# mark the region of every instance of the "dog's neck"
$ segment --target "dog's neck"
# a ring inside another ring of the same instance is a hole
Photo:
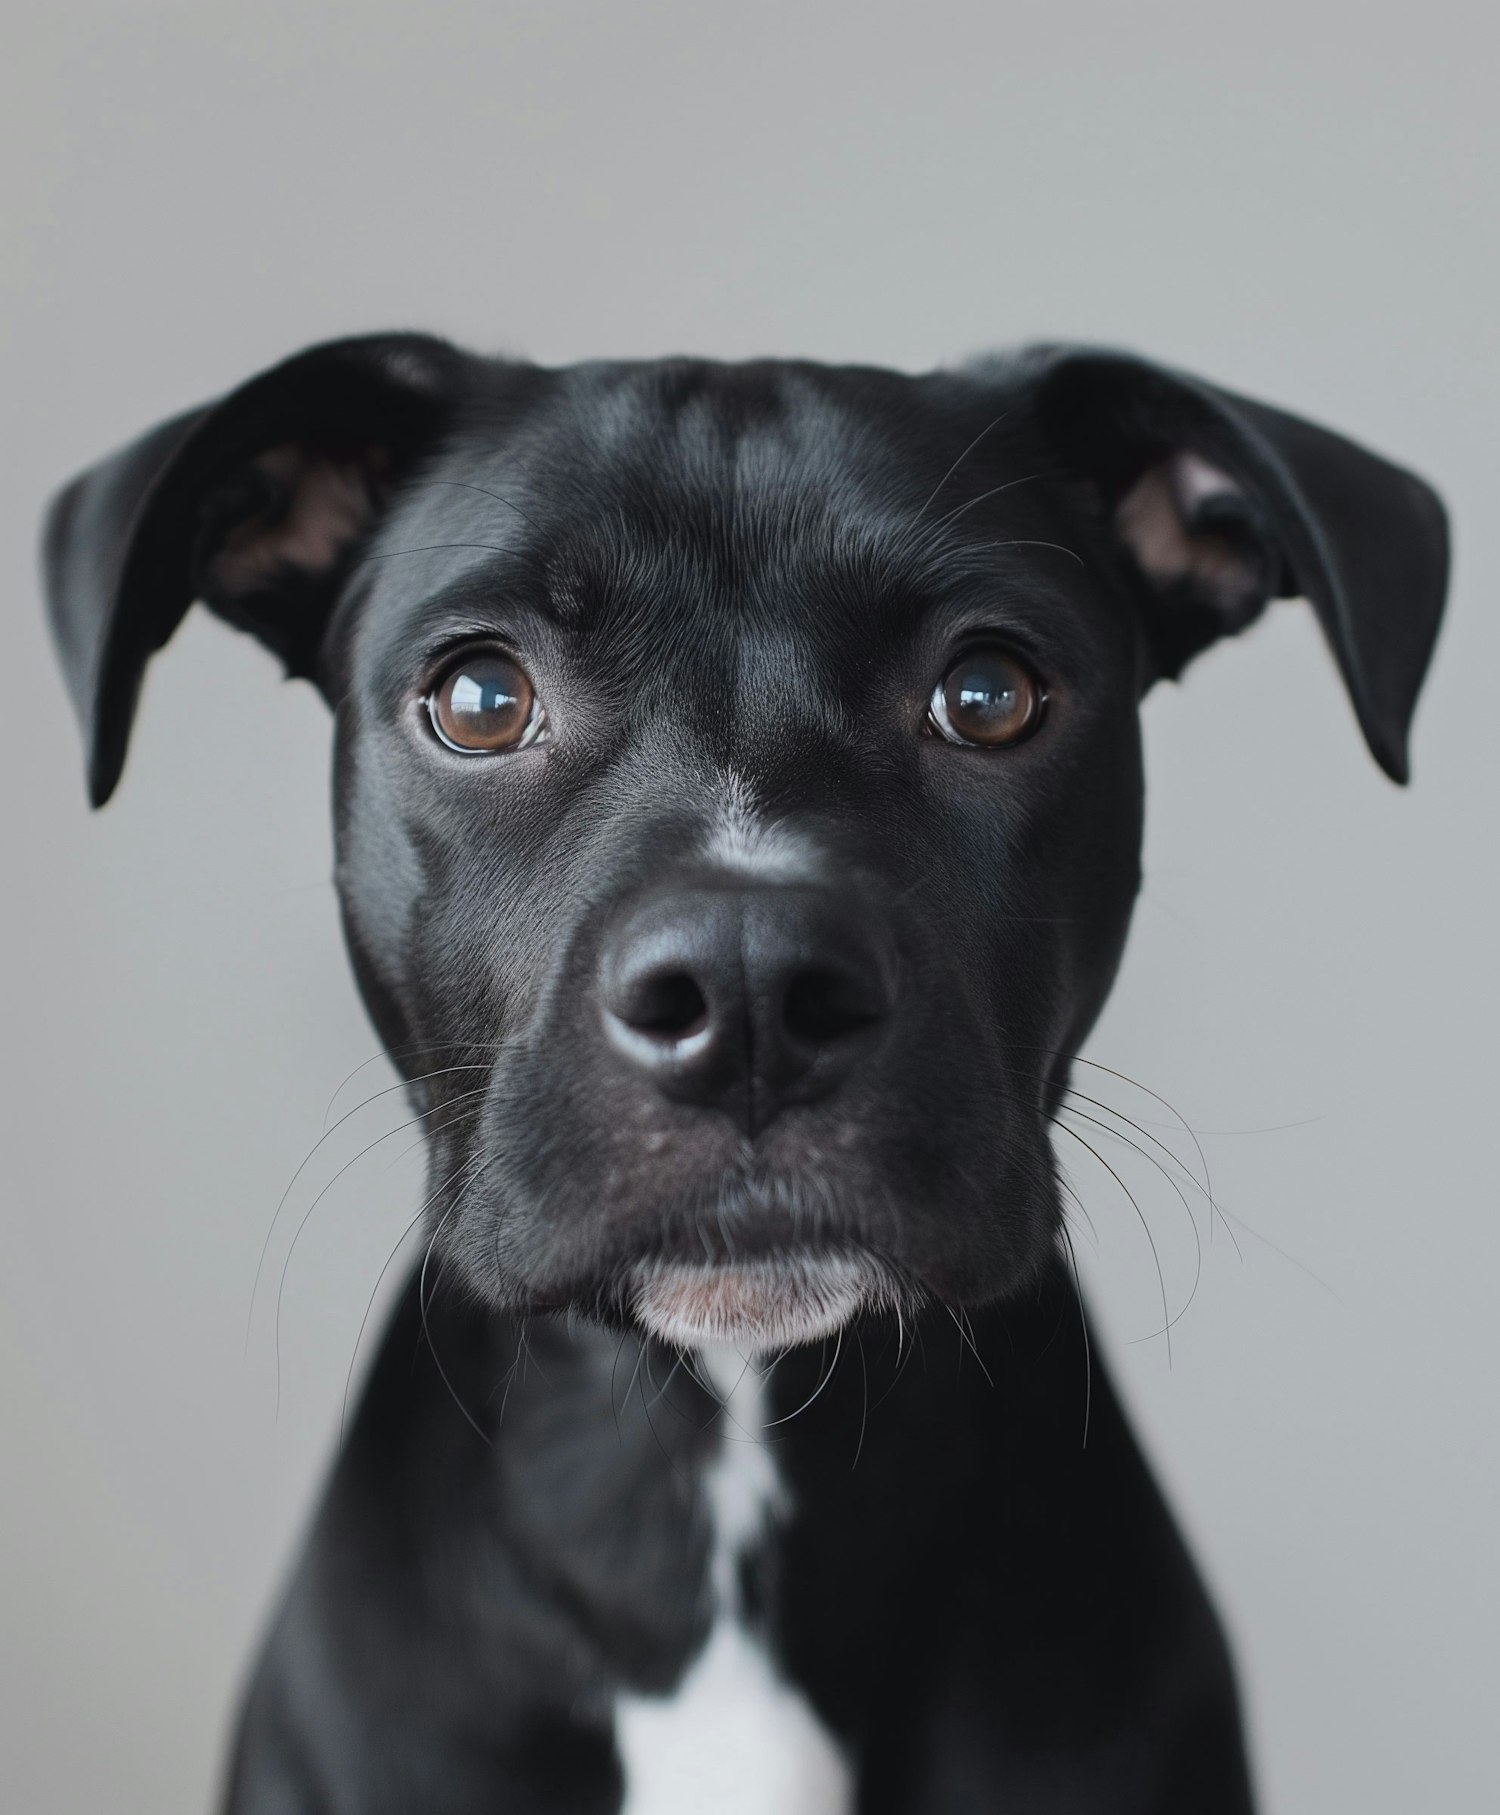
[[[913,1321],[860,1318],[830,1339],[767,1360],[720,1349],[688,1352],[574,1319],[512,1319],[442,1295],[420,1316],[413,1301],[406,1313],[414,1343],[427,1359],[427,1388],[411,1404],[426,1425],[425,1448],[443,1431],[441,1466],[475,1485],[475,1513],[502,1517],[507,1541],[540,1560],[579,1612],[594,1607],[606,1616],[596,1636],[611,1650],[610,1620],[624,1622],[618,1637],[638,1670],[654,1629],[670,1652],[706,1628],[705,1585],[713,1576],[715,1531],[728,1530],[743,1551],[767,1532],[798,1541],[811,1530],[866,1529],[872,1509],[886,1527],[929,1524],[946,1483],[957,1492],[974,1450],[1010,1421],[1045,1406],[1048,1422],[1028,1426],[1027,1442],[1068,1459],[1087,1442],[1091,1376],[1081,1309],[1060,1262],[1023,1299],[968,1318],[934,1305]],[[722,1481],[726,1457],[741,1464]]]
[[[734,1350],[710,1348],[683,1361],[719,1402],[715,1424],[720,1447],[703,1471],[699,1501],[711,1535],[703,1598],[712,1611],[707,1638],[669,1695],[622,1694],[615,1708],[615,1734],[626,1786],[625,1815],[676,1815],[711,1807],[722,1815],[836,1815],[852,1806],[852,1780],[846,1756],[805,1698],[786,1679],[747,1583],[789,1512],[785,1482],[775,1459],[767,1367]]]
[[[1014,1301],[964,1320],[935,1305],[903,1327],[866,1318],[829,1339],[750,1368],[731,1356],[690,1356],[578,1321],[508,1318],[440,1289],[422,1314],[414,1282],[394,1320],[324,1508],[315,1550],[353,1586],[394,1576],[418,1589],[403,1599],[405,1643],[423,1658],[442,1633],[463,1633],[462,1671],[411,1675],[409,1716],[441,1734],[488,1730],[499,1709],[567,1723],[567,1758],[621,1787],[628,1815],[703,1808],[790,1815],[801,1806],[786,1784],[728,1785],[685,1805],[670,1767],[698,1753],[683,1731],[701,1734],[710,1757],[746,1758],[746,1729],[713,1737],[710,1709],[776,1724],[776,1743],[749,1743],[748,1756],[794,1760],[798,1784],[821,1783],[870,1738],[869,1709],[937,1693],[934,1674],[962,1668],[953,1633],[964,1632],[970,1665],[1002,1625],[1021,1665],[1004,1669],[1007,1718],[1050,1719],[1047,1685],[1058,1642],[1082,1643],[1106,1602],[1150,1633],[1146,1610],[1184,1568],[1169,1544],[1139,1581],[1119,1578],[1118,1555],[1131,1530],[1162,1515],[1106,1379],[1088,1357],[1080,1304],[1060,1261]]]

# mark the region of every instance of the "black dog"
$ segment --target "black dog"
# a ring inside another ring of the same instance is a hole
[[[156,431],[76,481],[54,505],[45,546],[52,615],[101,804],[117,784],[142,669],[196,597],[316,682],[336,714],[337,885],[359,987],[431,1133],[430,1263],[406,1291],[248,1698],[227,1797],[232,1811],[495,1815],[534,1811],[1233,1813],[1251,1802],[1231,1672],[1216,1619],[1087,1341],[1068,1273],[1049,1125],[1116,970],[1137,888],[1142,811],[1139,697],[1282,594],[1312,601],[1378,762],[1404,780],[1406,732],[1443,606],[1447,543],[1442,506],[1420,480],[1307,423],[1124,355],[1053,347],[927,377],[797,364],[597,364],[556,371],[473,357],[426,337],[392,335],[320,347]],[[957,1319],[976,1354],[955,1371]]]

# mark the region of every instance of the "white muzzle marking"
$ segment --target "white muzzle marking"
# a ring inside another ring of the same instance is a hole
[[[889,1300],[882,1267],[869,1256],[775,1254],[755,1259],[722,1264],[645,1261],[636,1266],[630,1286],[632,1307],[641,1325],[652,1335],[682,1349],[725,1344],[748,1354],[780,1350],[812,1342],[837,1332],[860,1310]]]

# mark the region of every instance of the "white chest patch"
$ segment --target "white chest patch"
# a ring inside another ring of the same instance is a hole
[[[854,1804],[851,1772],[837,1745],[801,1694],[778,1675],[765,1649],[742,1623],[736,1562],[776,1510],[781,1486],[764,1440],[764,1389],[760,1376],[732,1351],[704,1350],[700,1360],[725,1404],[723,1449],[709,1469],[705,1483],[715,1528],[710,1574],[717,1614],[707,1642],[670,1697],[621,1697],[616,1706],[616,1736],[626,1783],[622,1815],[848,1815]]]

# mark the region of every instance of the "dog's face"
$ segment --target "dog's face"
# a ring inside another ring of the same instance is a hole
[[[433,343],[397,341],[315,353],[81,481],[59,504],[52,530],[54,600],[64,652],[94,637],[80,694],[94,734],[96,796],[112,785],[124,744],[99,676],[166,634],[139,598],[175,559],[193,591],[316,677],[336,709],[337,880],[357,977],[430,1129],[436,1250],[487,1298],[518,1308],[578,1307],[676,1339],[777,1347],[827,1333],[863,1306],[931,1297],[975,1305],[1020,1287],[1050,1253],[1062,1223],[1048,1130],[1072,1055],[1101,1006],[1119,959],[1137,883],[1142,794],[1137,709],[1144,688],[1284,591],[1305,590],[1323,614],[1376,752],[1394,773],[1442,598],[1442,516],[1420,482],[1323,433],[1116,357],[1053,354],[936,378],[775,364],[591,366],[553,373],[467,360]],[[1315,502],[1319,485],[1346,501],[1352,482],[1366,494],[1352,556]]]
[[[1046,1129],[1058,1068],[1097,1010],[1118,955],[1135,886],[1140,813],[1137,626],[1115,579],[1056,505],[1043,451],[996,425],[970,458],[995,498],[939,486],[957,453],[986,427],[984,398],[932,399],[921,382],[777,369],[592,369],[557,380],[518,432],[480,418],[412,484],[380,529],[337,634],[339,887],[352,943],[387,1036],[435,1117],[434,1179],[472,1172],[440,1239],[482,1291],[548,1303],[636,1303],[675,1331],[743,1309],[796,1335],[897,1278],[949,1297],[993,1295],[1029,1275],[1059,1226]]]

